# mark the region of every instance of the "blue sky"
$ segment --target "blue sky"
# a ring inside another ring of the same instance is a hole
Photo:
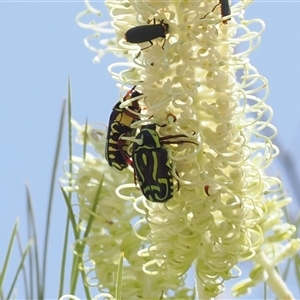
[[[80,123],[84,123],[87,117],[90,122],[102,122],[106,124],[112,107],[118,99],[120,93],[105,68],[117,59],[111,55],[106,55],[100,64],[92,64],[94,54],[84,47],[83,40],[89,32],[77,26],[74,19],[77,13],[85,9],[84,1],[0,1],[0,112],[2,145],[1,150],[1,187],[0,191],[1,213],[0,222],[2,245],[7,245],[15,218],[20,217],[21,232],[25,233],[26,222],[25,207],[25,193],[24,182],[28,183],[33,196],[40,238],[44,231],[47,204],[60,113],[63,101],[67,94],[67,81],[69,76],[72,83],[73,109],[73,117]],[[251,62],[270,83],[270,95],[267,102],[274,110],[273,124],[278,128],[279,134],[277,141],[283,153],[291,158],[298,176],[300,176],[300,164],[297,157],[300,149],[299,135],[300,123],[299,75],[300,59],[299,55],[300,37],[298,33],[300,2],[256,1],[246,11],[246,17],[263,19],[266,24],[266,30],[262,37],[261,46],[250,56]],[[55,236],[62,228],[66,210],[57,185],[54,207],[54,229],[51,235],[51,254],[60,257],[61,236]],[[295,202],[300,201],[286,174],[292,170],[287,168],[277,158],[271,172],[280,174],[289,194],[295,196]],[[50,285],[47,292],[49,298],[56,298],[56,282],[49,279]],[[67,155],[66,130],[61,156],[61,166]],[[98,2],[98,7],[103,7],[103,19],[108,21],[109,17],[102,2]],[[60,266],[49,261],[49,274]],[[3,259],[3,254],[0,250],[0,263]],[[297,210],[300,205],[293,205]],[[58,173],[62,176],[62,168]]]

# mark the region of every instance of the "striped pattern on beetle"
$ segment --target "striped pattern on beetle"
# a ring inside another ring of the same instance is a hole
[[[192,143],[198,145],[196,142],[185,140],[173,140],[179,138],[186,138],[187,136],[183,134],[172,135],[161,137],[160,138],[156,130],[156,124],[143,125],[133,142],[132,151],[132,166],[134,170],[136,178],[143,194],[149,201],[162,203],[172,199],[174,192],[174,181],[172,171],[172,165],[168,155],[168,153],[163,144],[175,144]]]
[[[173,184],[172,165],[168,158],[167,150],[163,146],[160,141],[160,139],[155,129],[157,125],[153,124],[141,126],[141,130],[136,137],[137,140],[141,139],[141,143],[134,142],[132,148],[132,156],[133,166],[137,180],[144,196],[149,200],[153,202],[165,202],[172,198],[174,188]]]
[[[128,147],[128,142],[121,139],[120,138],[121,135],[126,136],[134,136],[136,132],[136,129],[130,127],[132,123],[140,118],[125,108],[120,108],[121,101],[119,101],[114,107],[110,116],[109,120],[107,136],[106,140],[105,153],[105,157],[109,165],[119,170],[122,170],[128,166],[128,161],[127,157],[123,154],[127,152],[126,150]],[[142,94],[135,90],[135,85],[123,98],[124,101],[130,98],[138,97]],[[131,105],[127,107],[134,112],[139,113],[141,109],[137,101],[133,101]]]

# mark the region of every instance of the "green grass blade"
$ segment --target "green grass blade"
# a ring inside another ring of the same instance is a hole
[[[66,218],[65,233],[62,256],[60,273],[59,290],[58,299],[63,295],[64,287],[64,281],[66,268],[68,244],[68,240],[69,234],[68,236],[69,228],[69,220],[67,219]]]
[[[79,273],[80,271],[82,278],[87,300],[88,299],[91,299],[89,288],[85,285],[86,279],[86,275],[84,270],[80,270],[79,266],[84,264],[82,257],[84,252],[85,246],[85,242],[81,240],[80,235],[77,224],[81,222],[79,218],[77,222],[73,212],[71,194],[67,194],[61,186],[61,190],[67,206],[68,212],[68,219],[71,223],[75,239],[77,242],[75,246],[74,252],[76,253],[73,258],[72,268],[71,272],[70,293],[75,294]],[[69,172],[71,175],[73,171],[72,164],[72,126],[71,122],[72,118],[71,93],[71,85],[69,79],[68,84],[68,132],[69,154]],[[94,219],[94,214],[96,210],[98,203],[100,199],[101,188],[103,183],[102,179],[96,194],[96,195],[89,220],[88,219],[87,225],[83,239],[88,236],[91,228],[92,223]],[[87,142],[87,136],[88,122],[86,119],[85,128],[85,132],[83,140],[83,160],[86,156]],[[67,233],[65,237],[64,249],[67,249]],[[65,257],[66,255],[64,251],[62,264],[65,264]],[[60,294],[62,296],[63,288],[61,285],[60,290]],[[66,225],[66,234],[69,229],[68,225]],[[70,187],[72,183],[70,178],[69,183]],[[63,276],[64,272],[60,274]]]
[[[68,224],[70,221],[73,229],[74,236],[74,240],[78,241],[80,237],[80,233],[77,226],[75,218],[70,201],[69,195],[65,192],[63,188],[61,186],[61,190],[67,206],[68,212]],[[79,263],[82,263],[82,258],[77,256],[78,255],[74,255],[73,258],[72,268],[71,275],[72,273],[71,286],[71,294],[74,294],[76,289],[76,285],[79,271],[78,267]],[[84,285],[83,284],[85,291],[86,295],[86,299],[91,299],[90,292],[89,294],[89,289]],[[78,253],[82,253],[83,251],[81,248],[76,245],[76,253],[78,250]],[[65,242],[66,248],[68,245],[68,241],[65,236]],[[74,277],[76,278],[75,283],[74,282]],[[62,296],[63,291],[62,289],[61,294]]]
[[[72,202],[72,193],[67,194],[61,186],[61,191],[63,195],[68,210],[68,214],[67,221],[65,229],[64,248],[62,258],[62,265],[61,269],[59,295],[63,294],[64,271],[65,267],[68,248],[69,226],[70,221],[72,226],[75,240],[79,240],[80,236],[80,233],[78,229],[76,220],[73,211],[71,204]],[[72,174],[73,170],[72,162],[73,148],[72,150],[73,145],[72,122],[71,124],[72,118],[72,114],[71,83],[69,78],[68,80],[68,132],[69,159],[69,173]],[[71,290],[75,292],[78,275],[78,264],[82,262],[81,257],[80,259],[75,255],[73,258],[72,268],[71,275],[72,273],[71,284]],[[88,288],[83,284],[85,290],[87,299],[91,298]],[[69,182],[69,186],[71,186],[72,182],[70,177]],[[74,284],[74,276],[76,280]],[[82,250],[79,251],[81,254]]]
[[[83,264],[82,257],[85,247],[86,244],[84,240],[89,234],[92,227],[92,224],[94,220],[95,216],[96,209],[99,202],[103,183],[103,178],[102,178],[96,193],[88,222],[87,223],[86,229],[83,237],[81,243],[77,243],[75,247],[75,251],[77,254],[74,258],[72,270],[71,289],[71,294],[75,294],[77,280],[78,280],[79,271],[81,272],[82,279],[85,287],[86,277],[84,270],[79,270],[78,265]],[[88,289],[85,289],[86,293],[88,292],[88,294],[86,294],[87,299],[90,299],[90,294]]]
[[[68,96],[67,100],[68,110],[68,138],[69,162],[69,173],[72,174],[73,172],[72,160],[73,150],[73,146],[72,141],[73,143],[72,128],[72,122],[71,124],[72,118],[72,103],[71,86],[71,82],[69,78],[68,80]]]
[[[82,253],[83,253],[85,245],[80,245],[76,244],[76,253],[79,253],[75,255],[74,255],[73,259],[72,268],[71,288],[71,294],[75,294],[76,290],[77,283],[79,275],[79,271],[81,274],[81,276],[86,297],[87,300],[91,300],[92,299],[89,288],[85,283],[86,283],[86,275],[84,270],[80,270],[79,267],[79,265],[83,265],[83,261],[81,256],[78,255]]]
[[[96,211],[96,209],[100,200],[100,196],[102,188],[104,177],[102,177],[101,182],[100,180],[99,186],[97,190],[97,192],[93,202],[92,213],[90,215],[87,225],[84,235],[84,238],[88,236],[90,232],[92,225],[93,222],[95,217],[94,215]]]
[[[7,269],[9,261],[12,251],[13,244],[18,230],[18,225],[19,221],[17,220],[16,220],[10,239],[8,246],[8,248],[6,254],[5,259],[0,275],[0,290],[2,293],[3,289],[3,284]]]
[[[71,222],[73,230],[74,235],[74,239],[76,240],[80,238],[79,232],[76,221],[72,208],[70,201],[69,195],[67,195],[67,194],[63,188],[64,187],[60,187],[67,207],[68,213],[68,222]]]
[[[22,274],[23,272],[24,286],[26,299],[32,299],[29,292],[29,281],[27,277],[26,266],[24,265]],[[21,257],[22,255],[23,251],[24,253],[20,236],[18,232],[17,236],[18,246],[20,254]],[[29,253],[29,257],[31,252],[31,250]]]
[[[122,291],[123,273],[123,265],[124,257],[124,253],[122,250],[120,257],[118,265],[117,275],[116,282],[116,288],[115,299],[117,300],[121,300],[122,298]]]
[[[54,163],[53,166],[51,178],[50,189],[48,204],[47,212],[46,225],[45,235],[44,248],[43,258],[42,277],[42,286],[45,287],[46,280],[47,260],[48,246],[50,227],[52,208],[54,191],[56,182],[56,175],[59,161],[59,157],[61,146],[63,130],[63,126],[66,106],[66,101],[64,101],[61,113],[60,120],[58,135],[55,153]],[[44,294],[40,295],[39,299],[44,299]]]
[[[67,255],[69,247],[68,248],[69,234],[70,226],[69,222],[70,218],[70,215],[73,215],[73,211],[71,210],[70,209],[66,218],[65,232],[63,249],[62,253],[61,268],[59,284],[59,299],[61,295],[63,295],[65,276],[66,265],[67,261]],[[69,158],[69,171],[71,175],[73,170],[72,161],[72,151],[73,153],[72,144],[72,126],[71,122],[72,118],[72,105],[71,86],[71,82],[69,77],[68,79],[68,84],[67,88],[68,90],[67,95],[68,93],[67,100],[68,114],[67,118],[68,118],[67,122],[68,126],[68,146],[69,154],[68,152]],[[72,199],[72,195],[70,192],[69,195],[64,195],[64,197],[67,203],[71,203]],[[71,179],[69,179],[69,186],[71,183]],[[76,231],[73,225],[73,228],[74,232]],[[62,187],[60,187],[61,189],[62,191]]]
[[[41,282],[39,258],[38,242],[38,238],[36,228],[37,228],[35,220],[33,207],[32,203],[32,199],[30,193],[28,185],[26,183],[26,201],[27,211],[28,223],[27,221],[28,227],[28,233],[29,239],[33,237],[33,247],[29,254],[29,268],[30,288],[30,292],[29,297],[32,298],[34,297],[34,288],[37,287],[37,294],[40,300],[44,298],[40,298],[43,294],[44,287]],[[35,277],[36,283],[34,280]],[[35,271],[35,276],[34,274]]]
[[[84,161],[86,157],[87,143],[88,136],[87,132],[88,124],[88,119],[86,119],[85,128],[84,134],[83,145],[83,157]]]
[[[60,188],[68,210],[68,214],[66,220],[65,233],[63,251],[61,267],[60,281],[59,294],[58,300],[63,294],[64,286],[64,278],[66,262],[67,252],[69,248],[68,246],[69,238],[69,228],[70,220],[72,225],[75,240],[79,239],[79,231],[78,231],[76,222],[71,205],[70,201],[70,195],[67,195],[67,194],[61,185]]]
[[[82,258],[80,258],[77,256],[75,256],[73,261],[72,268],[72,274],[74,275],[72,279],[71,280],[71,289],[72,291],[72,286],[75,290],[77,279],[78,281],[79,269],[78,267],[80,263],[82,263]],[[87,143],[88,133],[87,135],[88,123],[88,119],[86,119],[84,134],[83,139],[83,153],[82,155],[84,161],[86,157]],[[76,244],[75,250],[78,254],[80,253],[81,255],[84,251],[85,244]],[[84,272],[80,273],[82,274],[83,283],[84,287],[86,286],[85,281],[86,277]],[[78,223],[81,223],[82,220],[80,219],[79,218]],[[79,239],[79,235],[78,238],[76,239]]]
[[[12,294],[14,290],[15,286],[16,283],[19,275],[22,270],[23,270],[25,258],[26,258],[28,253],[31,248],[32,241],[30,241],[26,247],[22,255],[22,258],[18,267],[17,271],[15,275],[9,291],[7,297],[7,299],[12,299]]]
[[[79,232],[73,212],[69,197],[62,187],[61,186],[61,191],[64,197],[68,210],[69,221],[71,222],[73,230],[74,236],[75,241],[77,241],[81,238]],[[74,295],[76,290],[77,282],[79,271],[78,265],[82,262],[82,258],[77,256],[78,255],[74,255],[73,258],[72,269],[71,274],[72,274],[71,278],[71,282],[70,293]],[[83,253],[84,248],[85,247],[79,244],[76,244],[75,249],[76,249],[76,253],[80,254]],[[91,296],[88,288],[84,285],[83,285],[86,295],[86,299],[91,299]],[[83,270],[83,274],[83,278],[85,278],[85,274]],[[64,241],[67,242],[67,240]]]

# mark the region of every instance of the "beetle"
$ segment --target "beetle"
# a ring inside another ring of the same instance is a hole
[[[172,165],[167,152],[163,145],[164,144],[178,144],[188,142],[198,144],[191,141],[172,141],[169,139],[185,137],[187,136],[182,134],[159,137],[159,136],[156,130],[156,124],[149,124],[143,126],[133,142],[132,149],[132,164],[135,174],[135,178],[138,182],[144,196],[150,201],[163,203],[169,200],[173,197],[174,188],[172,170]]]
[[[205,17],[216,9],[216,7],[220,5],[221,11],[221,16],[224,17],[229,16],[231,13],[231,11],[228,0],[219,0],[219,3],[214,6],[212,10],[203,17],[201,19],[205,18]],[[222,21],[223,24],[227,24],[227,22],[232,18],[228,18],[228,19]]]
[[[162,44],[162,49],[164,49],[165,40],[166,36],[169,32],[169,24],[165,23],[164,24],[164,19],[160,20],[160,24],[155,24],[155,17],[154,20],[154,24],[150,25],[143,25],[134,27],[130,29],[126,32],[124,37],[127,42],[132,43],[138,43],[149,42],[151,45],[140,50],[144,50],[152,46],[153,44],[152,40],[160,37],[164,39],[163,46]],[[149,20],[147,23],[149,24],[152,20]]]
[[[136,132],[136,129],[130,127],[133,122],[140,118],[135,114],[124,108],[120,108],[121,101],[119,101],[113,108],[112,112],[109,119],[108,129],[105,148],[105,157],[109,165],[119,170],[122,170],[128,166],[128,161],[127,156],[124,156],[124,151],[126,154],[126,149],[128,146],[128,142],[120,139],[120,135],[129,136],[134,136]],[[130,98],[134,98],[143,95],[135,90],[135,86],[123,97],[123,101],[124,101]],[[127,107],[136,113],[140,113],[141,109],[137,101],[133,101],[131,105]]]
[[[227,16],[231,14],[231,10],[229,5],[228,0],[220,0],[221,9],[221,13],[222,17],[223,17]],[[227,22],[232,18],[228,18],[228,19],[221,21],[224,23],[222,24],[227,24]]]

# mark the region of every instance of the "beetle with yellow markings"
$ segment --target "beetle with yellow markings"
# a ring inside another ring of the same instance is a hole
[[[149,201],[162,203],[166,202],[172,198],[174,193],[174,187],[172,169],[172,165],[167,152],[163,144],[174,144],[191,143],[198,144],[194,142],[186,140],[170,140],[173,139],[186,137],[188,136],[182,134],[165,136],[160,138],[156,130],[156,123],[142,126],[133,143],[132,150],[132,165],[135,173],[135,177],[137,180],[143,194]]]
[[[136,133],[136,129],[130,127],[132,123],[139,119],[138,112],[139,114],[141,110],[137,101],[133,101],[128,107],[128,109],[119,107],[123,103],[119,101],[114,107],[109,120],[108,130],[105,149],[105,157],[109,165],[119,170],[123,170],[124,168],[128,167],[128,160],[127,155],[128,141],[120,139],[120,136],[134,136]],[[137,97],[143,94],[135,90],[135,86],[123,97],[123,101]]]

